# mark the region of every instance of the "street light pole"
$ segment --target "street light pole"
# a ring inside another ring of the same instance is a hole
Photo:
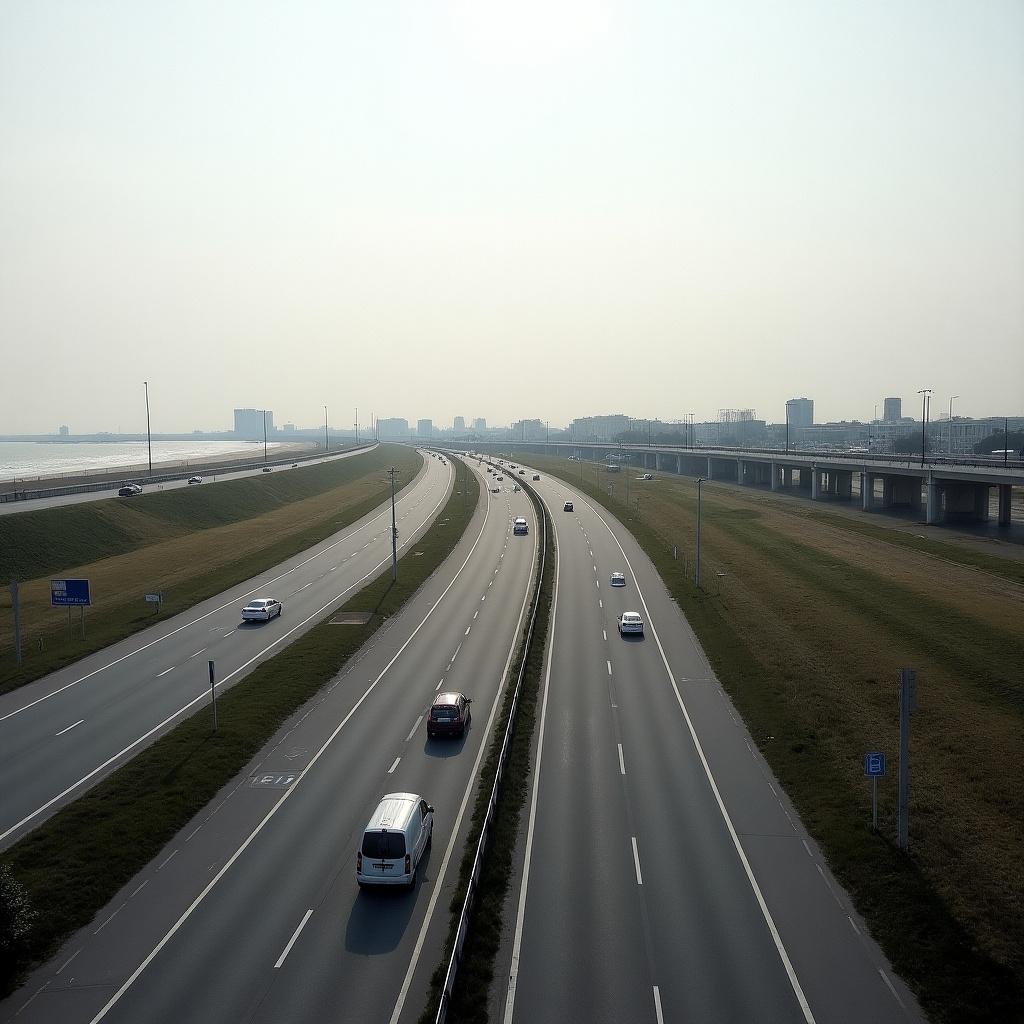
[[[263,410],[263,423],[264,437],[265,459],[265,464],[267,461],[267,431],[266,414],[266,410]]]
[[[926,436],[926,426],[928,405],[932,389],[922,389],[916,392],[922,396],[922,431],[921,454],[921,466],[925,466]]]
[[[328,414],[328,406],[324,404],[325,416],[325,453],[329,451],[329,434],[328,421],[329,423]]]
[[[953,416],[952,416],[953,400],[961,396],[951,396],[949,400],[949,412],[948,435],[948,446],[951,456],[953,452],[952,431]]]
[[[701,548],[701,486],[704,481],[703,478],[697,478],[697,485],[698,498],[697,509],[696,538],[696,554],[695,585],[700,590]]]
[[[146,405],[148,454],[149,474],[152,475],[152,459],[151,438],[150,415],[150,410],[148,394],[148,382],[144,382]]]
[[[389,471],[391,482],[392,522],[391,530],[392,534],[392,578],[393,582],[397,580],[397,532],[395,502],[395,478],[396,470],[392,466]]]
[[[789,402],[787,401],[785,406],[786,420],[785,449],[787,455],[789,451]]]

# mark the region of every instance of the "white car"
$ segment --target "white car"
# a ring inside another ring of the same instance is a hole
[[[187,481],[189,485],[197,484],[201,484],[203,482],[203,478],[197,475],[190,477]]]
[[[618,630],[620,635],[624,635],[628,633],[634,633],[642,635],[644,632],[644,623],[642,617],[638,612],[632,611],[626,611],[617,617]]]
[[[243,621],[267,621],[282,614],[283,606],[278,600],[269,598],[252,599],[242,610],[241,615]]]
[[[614,587],[626,587],[626,578],[624,573],[620,572],[612,572],[610,578],[610,585]]]

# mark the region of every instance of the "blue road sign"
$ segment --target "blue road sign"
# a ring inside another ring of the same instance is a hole
[[[881,752],[872,752],[865,755],[864,766],[864,775],[870,777],[879,777],[886,775],[886,769],[885,754]]]
[[[65,580],[50,580],[51,607],[80,606],[90,606],[91,602],[89,580],[85,579],[69,579]]]

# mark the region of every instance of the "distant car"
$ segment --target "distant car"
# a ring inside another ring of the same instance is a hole
[[[264,473],[268,473],[272,471],[272,467],[268,466],[264,466],[262,469],[263,474]]]
[[[523,517],[518,517],[514,520],[513,527],[513,533],[517,535],[522,534],[528,534],[528,521]]]
[[[187,482],[190,485],[196,484],[200,484],[203,482],[203,478],[197,475],[189,478]]]
[[[440,736],[464,736],[471,721],[470,698],[460,692],[446,692],[435,696],[426,723],[428,739]]]
[[[497,477],[498,482],[499,481],[503,481],[504,480],[504,476],[499,474]]]
[[[132,483],[125,483],[118,491],[118,496],[133,496],[143,493],[143,489],[140,484]]]
[[[571,501],[566,501],[563,507],[563,511],[570,512],[574,511],[573,502]]]
[[[518,484],[514,485],[513,490],[514,493],[518,493],[520,490],[520,488]]]
[[[610,585],[614,587],[626,587],[626,578],[624,573],[620,572],[612,572],[610,578]]]
[[[282,614],[283,607],[280,601],[269,598],[253,599],[241,610],[242,621],[267,621]]]
[[[298,463],[293,463],[291,466],[291,468],[298,468]]]
[[[540,480],[540,475],[536,473],[535,473],[532,478],[535,482]]]
[[[495,485],[490,488],[492,493],[499,493],[500,491],[500,487],[496,485]]]
[[[653,480],[653,474],[649,473],[646,473],[641,476],[640,480]]]
[[[619,634],[623,635],[627,633],[637,633],[642,635],[644,631],[644,622],[639,612],[627,611],[617,617],[617,622]]]
[[[525,475],[525,469],[519,469],[518,472],[519,475]]]

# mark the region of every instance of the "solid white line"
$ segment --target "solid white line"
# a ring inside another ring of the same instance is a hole
[[[637,883],[639,885],[643,884],[636,836],[631,838],[634,863]]]
[[[191,658],[196,657],[206,652],[207,648],[203,648],[188,657]]]
[[[437,901],[443,889],[442,884],[469,801],[478,776],[487,744],[481,743],[452,831],[425,914],[409,965],[390,1020],[390,1024],[397,1024],[402,1013],[407,995],[418,963]],[[506,679],[521,634],[530,594],[530,585],[525,590],[519,618],[500,678]],[[484,737],[491,734],[501,695],[500,688],[492,705],[491,713],[484,731]],[[533,559],[536,563],[538,548],[535,534]],[[539,749],[537,765],[539,766]]]
[[[612,667],[609,659],[608,661],[607,659],[606,663],[609,676],[613,675],[612,674]]]
[[[557,612],[561,546],[558,542],[557,531],[554,525],[556,562],[546,669],[538,738],[533,777],[533,786],[520,893],[516,919],[509,979],[503,1023],[512,1024],[515,997],[521,953],[523,928],[534,837],[539,790],[539,781],[545,735],[547,705],[550,686],[551,669],[556,636],[555,625]]]
[[[618,752],[618,757],[620,769],[620,773],[624,776],[626,773],[624,762],[623,751],[621,743],[617,744]]]
[[[639,578],[621,544],[607,522],[596,508],[589,506],[601,521],[619,549],[636,584],[637,593],[646,616],[648,626],[659,650],[665,669],[721,815],[782,962],[807,1024],[815,1024],[815,1020],[773,918],[768,908],[720,792],[701,743],[682,697],[640,587]]]
[[[61,736],[73,729],[84,722],[86,720],[82,719],[70,725],[56,734],[57,737]]]
[[[159,673],[156,678],[159,678],[173,671],[174,671],[175,666],[171,666],[171,667]]]
[[[664,1024],[664,1020],[661,1003],[659,987],[655,985],[653,988],[657,1024]]]
[[[115,754],[0,834],[0,842],[45,811],[77,788],[97,775],[181,715],[198,702],[209,698],[209,690],[204,688],[199,694],[134,741]],[[216,688],[220,688],[306,624],[333,606],[351,591],[356,589],[380,569],[392,561],[388,556],[358,580],[296,624],[292,629],[282,634],[246,662],[216,682]],[[445,500],[444,495],[429,513],[428,519]],[[407,540],[399,545],[400,549],[408,545]]]
[[[465,560],[451,581],[407,639],[339,724],[335,728],[296,779],[293,785],[286,790],[248,836],[135,970],[91,1020],[89,1024],[98,1024],[108,1013],[191,916],[197,908],[247,849],[283,805],[297,790],[299,785],[409,645],[457,581],[474,553],[486,526],[487,516],[486,511],[480,532]],[[464,798],[463,807],[468,800],[469,792],[475,780],[483,750],[482,744],[481,751]],[[459,827],[457,823],[452,835],[449,852],[454,843]],[[439,884],[434,891],[434,899],[441,889]],[[385,565],[390,559],[386,559],[379,564]],[[514,647],[508,656],[511,660]],[[489,725],[485,735],[491,730]]]
[[[406,742],[411,741],[423,719],[422,713],[417,719],[409,734],[406,738]],[[440,687],[440,682],[437,686]]]
[[[307,910],[304,915],[274,966],[275,971],[281,967],[291,949],[313,912],[312,908]]]
[[[388,769],[387,774],[393,774],[395,770],[400,762],[402,756],[397,756],[394,761],[390,768]]]

